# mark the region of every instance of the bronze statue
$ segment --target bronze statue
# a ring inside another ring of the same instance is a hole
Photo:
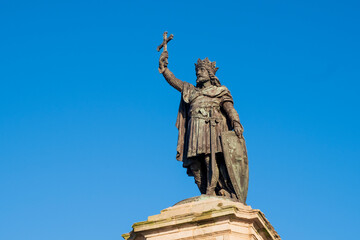
[[[196,86],[178,79],[174,75],[168,68],[168,60],[167,43],[174,38],[172,34],[168,39],[165,31],[163,38],[163,43],[159,46],[157,50],[164,49],[160,57],[159,64],[159,71],[164,77],[169,84],[181,93],[181,100],[176,123],[179,132],[176,159],[183,162],[183,167],[187,169],[187,174],[194,177],[196,183],[199,189],[202,194],[224,196],[245,203],[247,194],[248,182],[248,162],[245,141],[243,137],[243,128],[240,122],[238,114],[233,105],[233,99],[229,91],[226,87],[221,85],[219,79],[215,76],[217,69],[216,62],[211,62],[207,57],[203,60],[198,59],[195,67],[197,79]]]

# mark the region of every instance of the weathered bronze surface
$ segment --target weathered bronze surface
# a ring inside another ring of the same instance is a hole
[[[196,183],[199,189],[202,194],[224,196],[245,203],[247,194],[248,184],[248,162],[245,141],[243,137],[243,128],[240,122],[238,114],[233,105],[233,99],[229,91],[226,87],[221,85],[219,79],[215,76],[217,69],[216,62],[211,62],[207,57],[203,60],[198,59],[195,65],[196,74],[197,78],[195,86],[187,82],[182,81],[176,78],[172,72],[168,69],[168,58],[167,43],[174,38],[172,34],[168,39],[166,31],[163,36],[163,42],[158,48],[158,52],[162,48],[164,48],[159,60],[159,71],[164,77],[169,84],[181,93],[181,98],[176,125],[179,131],[176,159],[183,162],[183,167],[187,169],[187,174],[194,177]]]
[[[229,177],[234,188],[236,195],[241,202],[245,203],[247,195],[248,187],[248,176],[249,174],[247,153],[245,143],[243,136],[238,136],[232,131],[226,131],[221,134],[221,139],[223,148],[223,152],[225,161],[225,165],[226,165]]]

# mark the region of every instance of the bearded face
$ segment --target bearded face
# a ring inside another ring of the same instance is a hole
[[[209,81],[210,81],[210,77],[208,72],[206,68],[202,67],[198,68],[197,69],[196,74],[197,78],[196,82],[199,83],[203,83]]]

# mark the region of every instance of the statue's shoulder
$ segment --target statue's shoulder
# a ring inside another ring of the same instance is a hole
[[[216,92],[220,94],[220,93],[223,94],[230,94],[230,92],[227,87],[222,85],[223,86],[217,86],[216,88]]]
[[[185,103],[189,103],[190,102],[190,98],[194,95],[194,92],[196,92],[196,87],[194,85],[187,82],[184,82],[183,88],[182,91],[182,99],[183,99]]]
[[[191,90],[190,89],[192,90],[196,88],[194,85],[188,82],[184,81],[183,84],[184,84],[184,88]]]
[[[226,86],[219,86],[218,88],[217,86],[217,90],[216,93],[218,97],[222,98],[222,101],[232,101],[232,97],[230,92]]]
[[[219,87],[218,88],[222,91],[229,91],[227,87],[223,85]]]

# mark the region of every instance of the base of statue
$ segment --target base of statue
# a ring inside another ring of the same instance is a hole
[[[190,198],[182,201],[169,208],[162,210],[160,214],[148,217],[147,221],[137,223],[133,224],[133,231],[127,234],[122,235],[124,239],[129,240],[188,240],[192,239],[207,240],[274,240],[280,240],[280,237],[260,210],[253,209],[249,206],[234,201],[223,197],[202,195],[201,196]]]

